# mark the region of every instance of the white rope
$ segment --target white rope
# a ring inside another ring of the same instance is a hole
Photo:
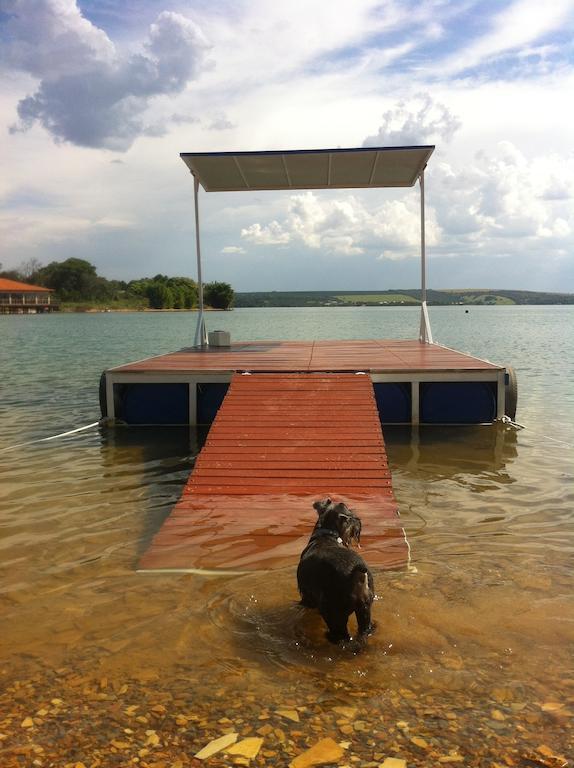
[[[97,421],[87,425],[62,433],[51,436],[30,441],[14,445],[1,449],[0,453],[16,449],[22,447],[42,442],[49,441],[81,432],[99,425],[101,421]]]
[[[527,428],[523,425],[519,424],[515,422],[506,415],[504,415],[498,420],[502,423],[506,425],[510,425],[518,429],[525,429]]]
[[[534,434],[542,437],[546,439],[567,447],[571,449],[574,448],[574,445],[570,443],[560,440],[544,434],[534,432]]]
[[[568,448],[574,448],[574,445],[565,441],[555,438],[535,430],[529,429],[529,431],[531,434],[551,441],[567,447]],[[504,424],[511,426],[518,429],[526,429],[525,425],[521,425],[513,421],[507,416],[503,416],[499,421]]]

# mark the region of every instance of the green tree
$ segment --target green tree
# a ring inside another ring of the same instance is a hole
[[[52,262],[41,269],[36,273],[40,283],[55,290],[63,301],[69,301],[88,300],[97,298],[98,294],[102,294],[102,281],[108,282],[103,278],[98,278],[95,267],[87,261],[76,258],[69,258],[62,262]]]
[[[173,307],[174,299],[172,291],[164,282],[161,281],[151,280],[147,288],[146,294],[149,300],[150,307],[156,309],[168,309]]]
[[[184,277],[169,277],[159,274],[152,278],[143,278],[132,281],[125,286],[127,295],[144,297],[148,299],[152,308],[164,308],[191,309],[197,302],[197,287],[194,280]]]
[[[174,306],[177,308],[184,308],[191,309],[197,302],[197,285],[192,279],[184,277],[174,277],[169,279],[168,284],[169,288],[174,292]]]
[[[16,281],[22,281],[23,279],[18,269],[8,269],[4,270],[0,269],[0,277]],[[0,268],[2,266],[0,263]]]
[[[127,293],[130,295],[145,297],[147,296],[147,290],[152,281],[150,278],[140,278],[142,279],[133,280],[128,283],[126,289]]]
[[[234,297],[234,292],[232,287],[227,283],[214,281],[206,284],[204,287],[204,296],[205,302],[214,308],[219,309],[229,309],[233,303]]]

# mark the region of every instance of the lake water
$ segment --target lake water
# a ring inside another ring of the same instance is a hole
[[[229,732],[264,739],[252,766],[283,766],[321,740],[335,751],[328,765],[377,766],[392,756],[412,766],[556,766],[574,754],[572,719],[574,712],[574,486],[574,307],[431,307],[433,334],[440,343],[517,369],[519,392],[517,421],[526,427],[384,429],[395,491],[412,552],[412,570],[375,574],[377,597],[373,612],[379,627],[362,653],[333,647],[325,640],[320,619],[297,605],[295,567],[237,578],[136,574],[136,562],[178,498],[205,434],[185,429],[93,429],[53,441],[6,450],[19,443],[74,429],[99,419],[97,384],[102,369],[185,346],[192,342],[196,315],[185,313],[121,313],[0,317],[0,766],[185,766],[199,764],[192,756],[210,740]],[[230,329],[234,340],[338,338],[415,338],[419,327],[416,308],[245,309],[207,315],[208,328]],[[248,757],[218,752],[207,765],[249,764]]]

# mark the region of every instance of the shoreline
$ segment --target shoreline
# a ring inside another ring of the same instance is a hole
[[[113,313],[196,313],[200,311],[196,308],[188,309],[177,309],[131,308],[93,308],[81,308],[77,309],[71,308],[67,308],[58,310],[58,314],[90,314]],[[204,307],[204,312],[228,312],[234,308],[224,309],[220,309]]]
[[[408,304],[404,303],[388,304],[369,303],[357,304],[321,304],[317,303],[303,306],[296,304],[285,305],[281,304],[269,306],[260,306],[256,305],[233,307],[226,309],[221,309],[204,307],[204,312],[231,312],[235,310],[252,309],[264,310],[271,309],[312,309],[316,308],[329,309],[351,309],[374,308],[383,310],[388,309],[416,309],[421,307],[419,303]],[[113,313],[199,313],[199,308],[185,309],[178,309],[128,308],[92,308],[63,308],[52,314],[90,314]],[[469,304],[462,303],[452,304],[427,303],[428,308],[459,308],[467,311],[473,309],[511,307],[547,307],[572,306],[572,303],[548,303],[543,303]]]

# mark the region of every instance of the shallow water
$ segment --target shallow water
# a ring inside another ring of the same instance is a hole
[[[376,575],[375,632],[364,648],[334,648],[325,639],[319,618],[297,606],[295,567],[237,578],[136,574],[136,562],[178,498],[205,435],[188,429],[100,429],[0,453],[0,659],[0,765],[193,765],[193,753],[227,730],[264,739],[253,765],[284,765],[323,737],[346,743],[341,757],[330,764],[377,765],[387,757],[402,757],[410,765],[556,765],[574,754],[571,723],[574,710],[574,607],[572,577],[574,546],[573,436],[573,310],[565,307],[433,308],[433,330],[439,342],[517,368],[521,431],[509,427],[385,429],[394,487],[411,547],[412,569]],[[97,419],[97,382],[102,368],[189,345],[195,316],[169,313],[2,317],[0,449],[77,427]],[[414,337],[418,316],[413,309],[320,309],[304,310],[245,310],[209,315],[209,326],[231,329],[234,339]],[[219,752],[208,764],[231,765],[237,759]],[[295,709],[299,723],[277,711]]]

